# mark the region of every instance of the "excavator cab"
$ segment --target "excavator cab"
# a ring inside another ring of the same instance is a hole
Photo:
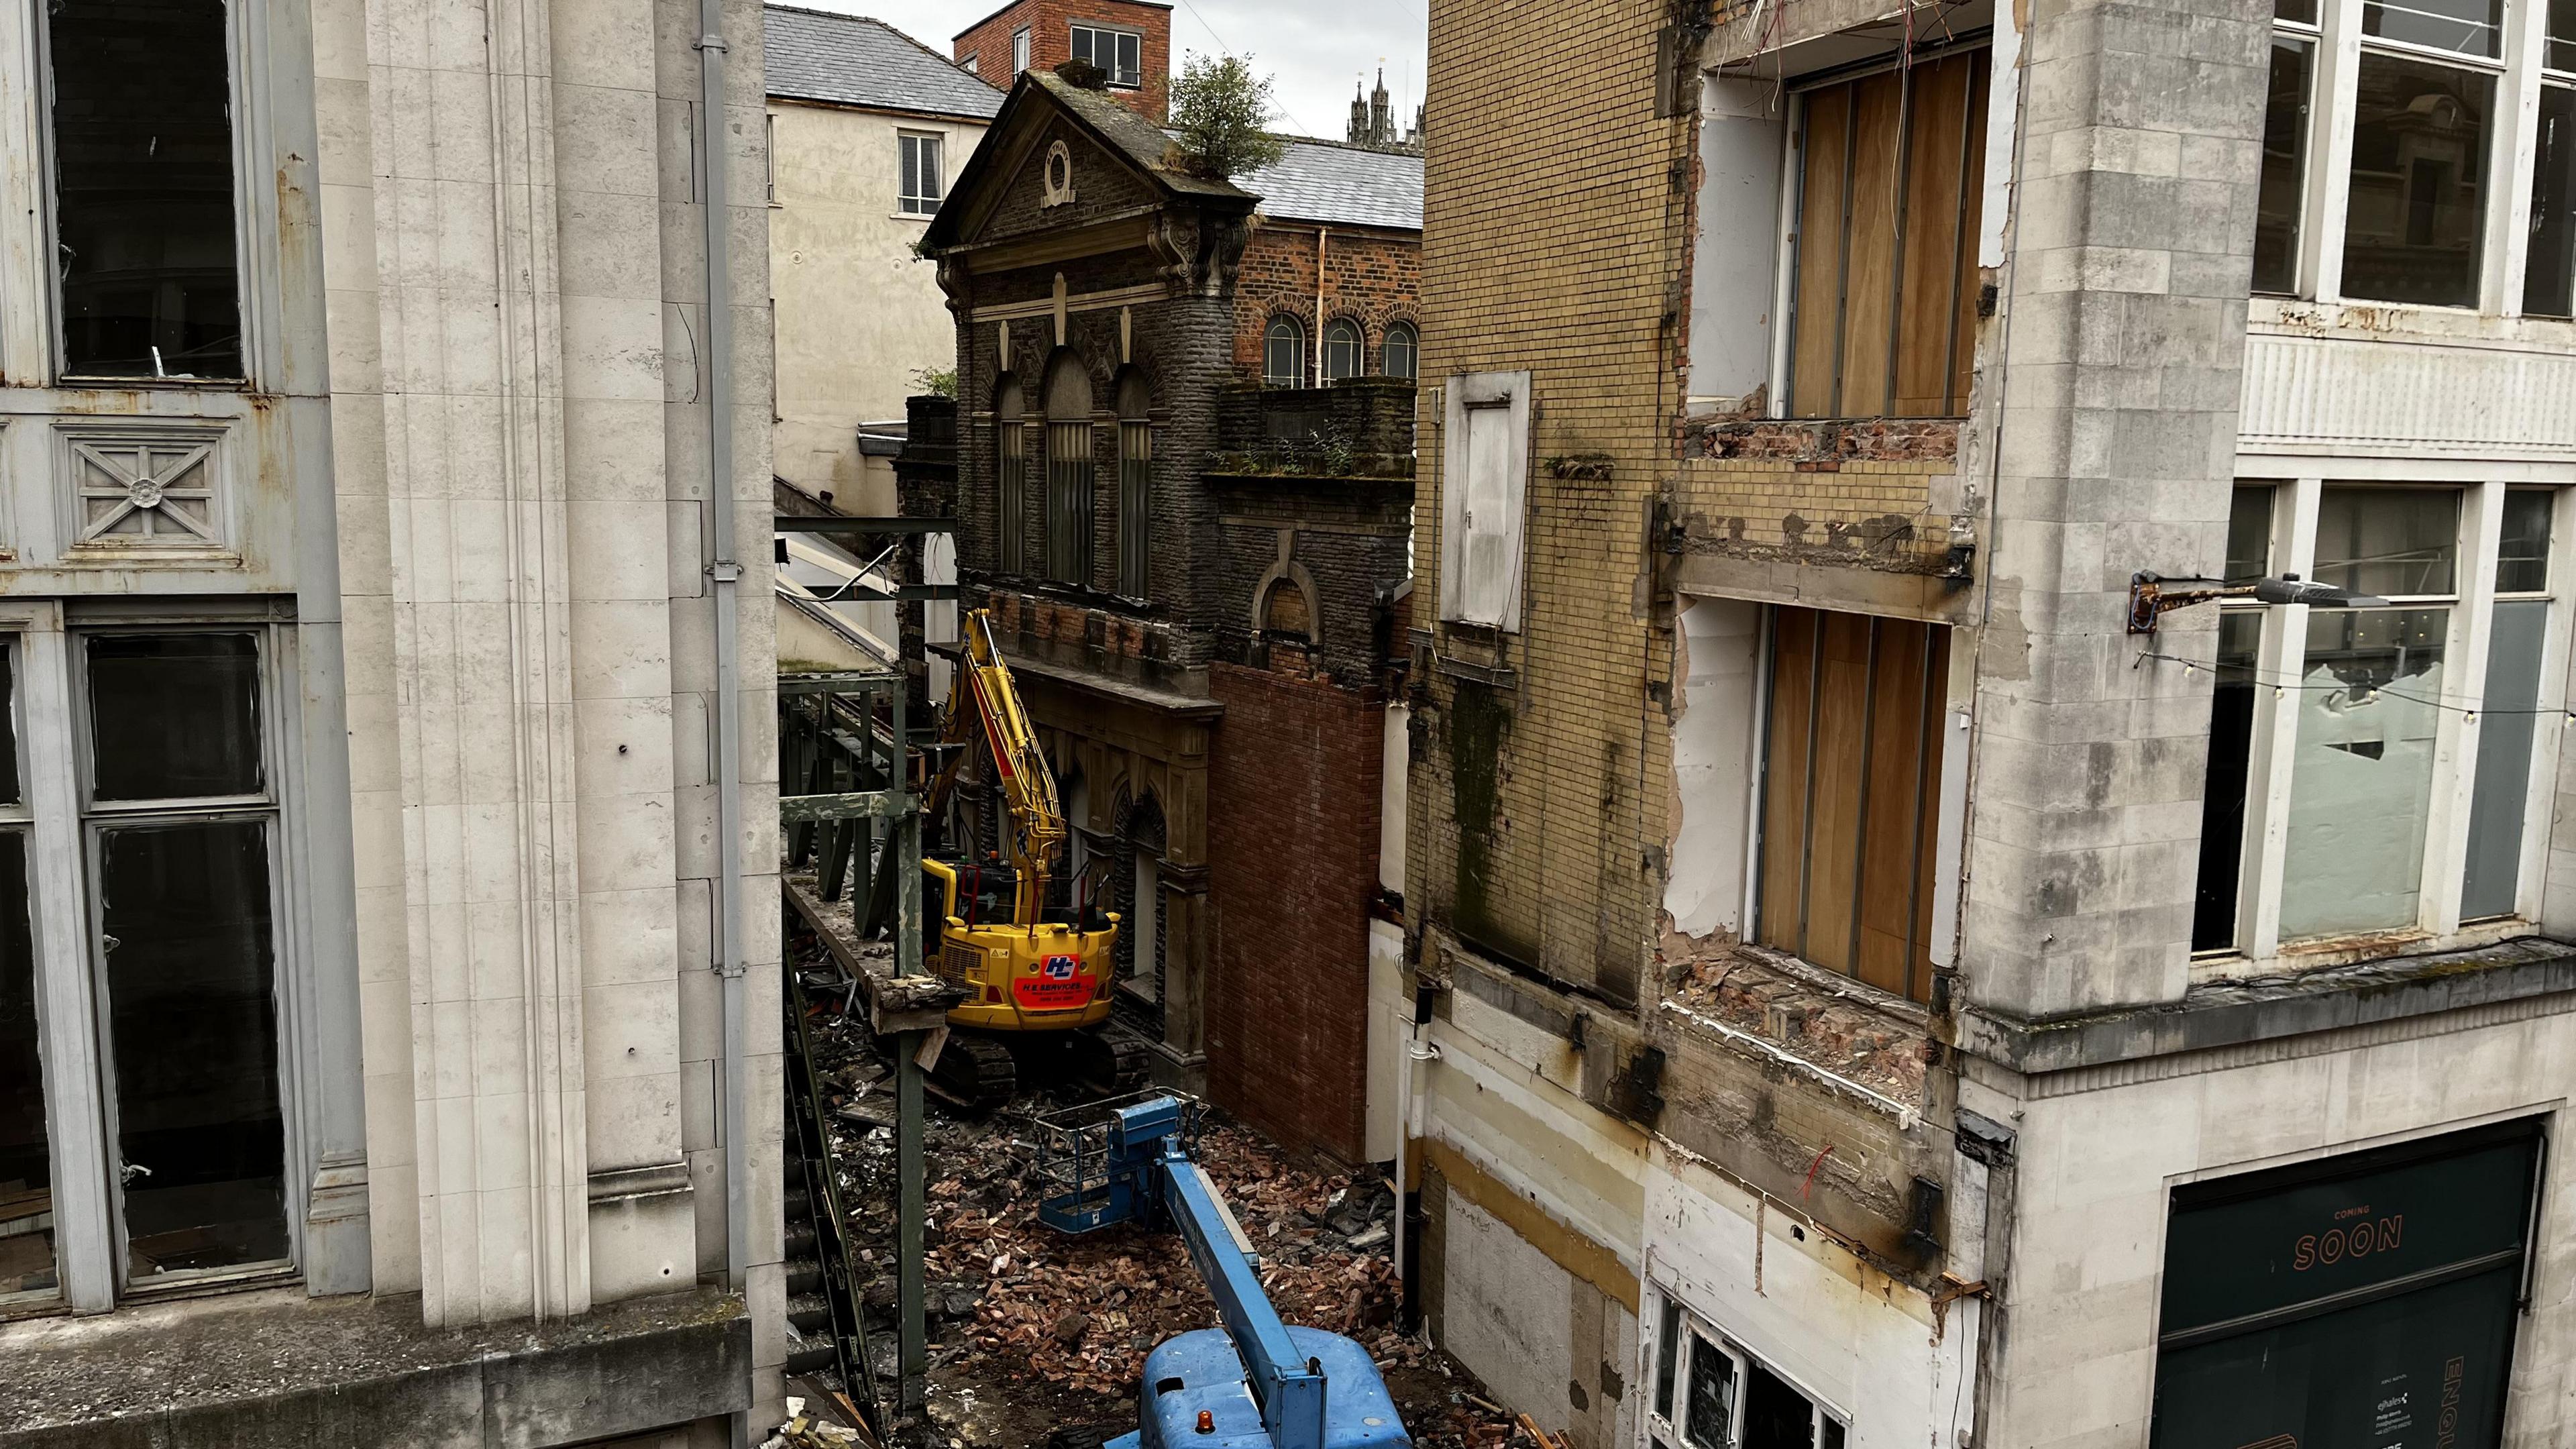
[[[986,858],[934,850],[923,858],[925,903],[940,935],[929,969],[967,989],[967,999],[948,1014],[952,1034],[932,1073],[932,1088],[972,1108],[995,1107],[1015,1093],[1023,1060],[1035,1061],[1103,1092],[1127,1091],[1142,1083],[1149,1060],[1142,1042],[1105,1031],[1113,1005],[1119,918],[1055,868],[1066,838],[1053,773],[1024,714],[985,610],[966,615],[959,666],[942,722],[943,742],[953,747],[924,804],[930,821],[941,821],[969,754],[982,752],[996,803],[1005,811],[999,851]]]

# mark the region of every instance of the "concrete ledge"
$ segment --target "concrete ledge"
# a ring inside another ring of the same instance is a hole
[[[2445,1012],[2576,989],[2576,946],[2535,936],[2472,950],[2389,959],[2284,977],[2194,986],[2182,1001],[2057,1018],[2015,1018],[1984,1007],[1966,1007],[1960,1017],[1960,1049],[2025,1073],[2042,1074],[2126,1060],[2215,1048]]]
[[[0,1449],[106,1449],[401,1444],[410,1449],[544,1449],[688,1423],[748,1408],[752,1336],[741,1299],[704,1289],[612,1304],[568,1322],[505,1322],[452,1332],[424,1327],[418,1296],[313,1299],[294,1289],[131,1308],[96,1317],[32,1319],[0,1328],[7,1392],[0,1395]]]

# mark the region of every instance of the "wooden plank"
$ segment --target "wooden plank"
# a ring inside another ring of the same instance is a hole
[[[1833,415],[1836,342],[1841,329],[1842,243],[1851,86],[1823,88],[1806,96],[1795,306],[1795,326],[1790,411],[1798,417],[1824,417]]]
[[[1771,705],[1766,748],[1765,801],[1757,940],[1766,945],[1794,953],[1801,949],[1802,871],[1809,773],[1812,677],[1816,612],[1784,605],[1773,610]]]
[[[1885,72],[1855,81],[1853,168],[1848,232],[1841,379],[1836,416],[1877,416],[1887,412],[1891,373],[1897,225],[1900,199],[1899,156],[1904,80],[1897,72]]]
[[[1980,49],[1970,54],[1971,79],[1967,120],[1967,161],[1963,183],[1963,210],[1954,336],[1952,345],[1949,413],[1963,415],[1968,411],[1981,280],[1978,258],[1985,163],[1986,116],[1990,93],[1989,50]]]
[[[1816,711],[1815,778],[1808,832],[1808,890],[1805,959],[1821,968],[1853,974],[1854,893],[1858,878],[1862,773],[1866,743],[1872,619],[1858,614],[1827,612],[1822,615],[1822,667]]]
[[[1913,890],[1919,781],[1916,767],[1921,745],[1925,625],[1908,621],[1883,620],[1872,682],[1873,694],[1867,750],[1868,789],[1862,841],[1859,891],[1860,957],[1856,974],[1867,984],[1901,995],[1908,989],[1909,924],[1914,913]]]
[[[1972,80],[1972,58],[1955,55],[1914,67],[1910,110],[1902,287],[1895,362],[1895,415],[1911,417],[1943,416],[1950,382],[1961,218],[1962,137]]]

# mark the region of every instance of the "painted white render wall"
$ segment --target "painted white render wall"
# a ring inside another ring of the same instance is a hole
[[[1974,1421],[1977,1328],[1973,1301],[1936,1311],[1925,1293],[1875,1270],[1794,1213],[1762,1199],[1731,1179],[1660,1145],[1649,1168],[1645,1227],[1648,1289],[1664,1292],[1848,1425],[1848,1449],[1907,1449],[1918,1445],[1961,1446]],[[1652,1344],[1637,1362],[1641,1393],[1652,1393]],[[1650,1297],[1644,1309],[1651,1323],[1657,1311]]]
[[[902,419],[919,370],[955,368],[955,327],[932,263],[913,254],[929,219],[898,214],[901,133],[941,135],[946,179],[952,183],[985,132],[981,122],[909,117],[771,98],[768,104],[775,170],[769,246],[778,322],[775,465],[779,474],[811,491],[832,490],[836,507],[861,514],[895,513],[891,471],[864,469],[856,438],[858,424]]]

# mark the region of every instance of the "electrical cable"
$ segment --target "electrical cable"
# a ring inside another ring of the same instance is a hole
[[[2383,696],[2465,715],[2472,723],[2478,715],[2521,716],[2561,715],[2576,722],[2576,710],[2562,707],[2538,707],[2526,709],[2496,708],[2451,703],[2439,698],[2430,698],[2383,686],[2315,683],[2309,681],[2266,676],[2259,667],[2223,661],[2205,662],[2151,651],[2138,655],[2131,668],[2149,661],[2181,663],[2187,675],[2205,668],[2212,672],[2235,671],[2257,685],[2269,685],[2278,699],[2290,691],[2352,694],[2356,703],[2370,703]]]

